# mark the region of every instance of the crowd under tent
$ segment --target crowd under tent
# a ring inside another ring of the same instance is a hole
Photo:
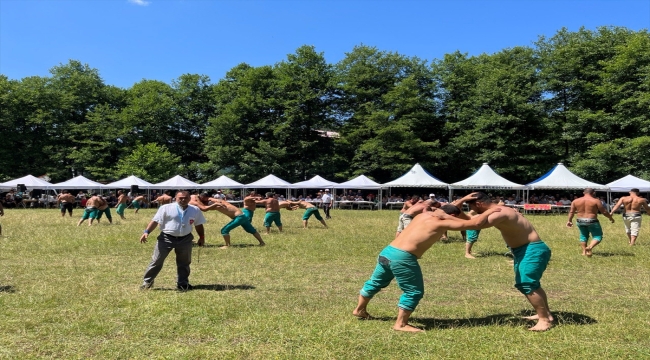
[[[382,201],[381,186],[382,185],[370,179],[364,175],[359,175],[359,176],[346,182],[341,183],[337,185],[333,186],[333,189],[354,190],[352,189],[365,190],[378,190],[378,208],[381,209]]]

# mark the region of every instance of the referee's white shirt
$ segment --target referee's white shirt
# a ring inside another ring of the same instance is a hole
[[[177,203],[161,205],[152,220],[158,223],[162,232],[175,237],[182,237],[186,236],[192,232],[192,226],[201,225],[207,222],[199,208],[193,205],[188,205],[184,211]]]
[[[329,205],[331,204],[332,196],[329,194],[325,193],[322,197],[321,199],[323,204],[327,204]]]

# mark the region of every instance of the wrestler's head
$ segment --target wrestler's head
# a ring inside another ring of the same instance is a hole
[[[199,195],[199,199],[203,202],[208,201],[208,200],[210,197],[208,193],[206,192],[204,192]]]
[[[456,217],[460,214],[461,211],[460,210],[457,206],[450,204],[446,204],[441,206],[440,205],[440,210],[444,211],[447,214]]]
[[[471,210],[476,212],[476,213],[480,214],[489,209],[492,203],[490,196],[482,192],[474,192],[473,195],[473,199],[467,200],[466,202]]]

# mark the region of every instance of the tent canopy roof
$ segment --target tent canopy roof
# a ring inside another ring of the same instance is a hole
[[[149,188],[154,189],[174,189],[178,190],[187,189],[195,189],[200,188],[200,185],[185,178],[179,175],[177,175],[167,180],[159,183],[154,184]]]
[[[282,179],[281,179],[274,175],[270,174],[270,175],[251,183],[245,185],[246,188],[270,188],[279,189],[277,188],[287,189],[292,187],[292,184]]]
[[[375,182],[364,175],[361,175],[357,177],[346,182],[341,183],[337,185],[333,186],[333,188],[338,189],[380,189],[382,184]]]
[[[108,184],[103,187],[106,188],[110,188],[114,189],[125,188],[129,188],[133,185],[137,185],[140,189],[141,188],[147,189],[154,185],[133,175],[128,177]]]
[[[607,184],[612,192],[629,192],[632,188],[636,188],[643,192],[650,192],[650,182],[639,178],[632,175],[628,175],[624,177]]]
[[[595,190],[609,190],[608,186],[591,182],[581,178],[569,171],[562,163],[558,163],[555,167],[538,179],[528,184],[529,188],[537,190],[538,189],[579,189],[592,188]]]
[[[218,178],[214,180],[201,184],[200,187],[204,189],[211,189],[232,188],[241,188],[245,186],[237,181],[235,181],[224,175],[223,175]]]
[[[388,182],[382,185],[383,188],[396,187],[412,187],[435,188],[447,188],[448,184],[441,181],[430,174],[417,162],[410,170],[398,179]]]
[[[58,189],[101,189],[105,187],[103,184],[93,181],[81,175],[66,181],[52,185],[53,188]]]
[[[472,175],[466,179],[449,185],[449,187],[453,189],[526,189],[526,186],[512,182],[498,175],[487,163],[483,163],[483,165]]]
[[[27,188],[32,189],[50,189],[54,188],[53,184],[38,178],[31,175],[28,175],[23,177],[16,179],[11,180],[4,183],[0,183],[0,188],[6,189],[15,188],[19,184],[24,184]]]
[[[317,175],[312,178],[308,180],[300,182],[294,183],[291,188],[298,189],[302,189],[327,188],[331,188],[337,184],[337,183],[327,180],[318,175]]]

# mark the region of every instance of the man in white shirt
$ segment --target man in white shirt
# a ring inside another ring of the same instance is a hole
[[[332,209],[333,203],[333,198],[330,193],[330,189],[325,189],[321,199],[322,201],[322,207],[326,217],[324,218],[329,219],[331,219],[330,212],[331,207]]]
[[[226,196],[225,196],[220,189],[219,191],[218,189],[217,194],[215,194],[214,198],[222,200],[226,200]]]
[[[189,205],[190,195],[188,191],[178,191],[175,196],[176,202],[160,206],[156,214],[148,225],[140,239],[140,243],[146,243],[149,234],[159,225],[161,229],[154,251],[151,262],[145,272],[143,283],[140,288],[144,290],[152,287],[156,277],[162,268],[165,259],[172,250],[176,251],[177,277],[177,289],[182,291],[191,290],[192,286],[189,282],[191,256],[193,243],[192,226],[194,226],[199,236],[198,245],[202,247],[205,241],[203,224],[207,221],[197,206]]]

